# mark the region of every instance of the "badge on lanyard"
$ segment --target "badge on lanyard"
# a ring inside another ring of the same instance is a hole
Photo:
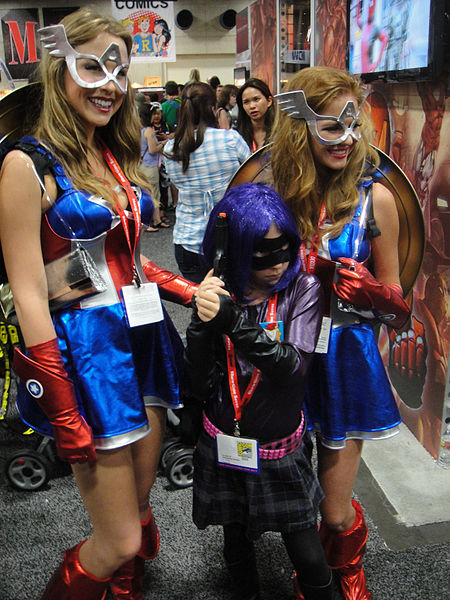
[[[127,321],[129,327],[135,327],[161,321],[164,320],[160,297],[156,283],[148,282],[150,283],[144,283],[139,286],[132,285],[121,287],[122,303]]]
[[[103,156],[115,178],[125,190],[134,219],[134,244],[132,244],[130,229],[126,213],[116,197],[116,206],[130,253],[133,276],[133,285],[123,286],[121,290],[121,297],[127,322],[129,327],[135,327],[161,321],[164,317],[158,290],[156,283],[149,282],[143,283],[140,278],[135,262],[135,255],[141,228],[141,214],[139,202],[131,186],[111,152],[100,137],[98,140]]]
[[[218,465],[227,468],[235,469],[255,473],[259,473],[259,445],[257,440],[248,438],[237,437],[224,434],[218,434],[216,438],[217,450],[217,457]]]
[[[250,401],[261,378],[261,371],[254,367],[250,381],[242,397],[238,385],[238,379],[234,347],[229,337],[225,336],[229,385],[230,394],[235,413],[234,428],[234,435],[218,434],[216,440],[218,465],[228,468],[242,470],[259,474],[259,442],[255,439],[241,437],[239,424],[242,416],[242,410]],[[277,339],[283,336],[283,321],[276,321],[277,293],[269,297],[267,312],[267,322],[259,324],[269,333],[271,339]]]

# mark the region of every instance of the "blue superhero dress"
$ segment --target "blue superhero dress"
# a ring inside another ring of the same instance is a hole
[[[183,346],[173,324],[164,310],[164,321],[132,328],[128,327],[119,294],[122,286],[133,284],[130,252],[120,219],[106,200],[75,189],[59,163],[52,157],[51,171],[55,178],[59,191],[57,201],[44,213],[41,228],[41,239],[44,264],[68,253],[74,248],[74,238],[87,250],[99,269],[107,285],[106,291],[90,297],[68,308],[61,309],[52,316],[65,367],[73,382],[80,411],[92,429],[96,448],[110,449],[126,445],[145,436],[150,430],[145,411],[146,404],[174,408],[179,408],[179,367],[182,363]],[[52,427],[32,396],[22,386],[18,395],[18,406],[22,419],[32,428],[45,435],[52,435]],[[142,189],[134,188],[141,209],[142,223],[149,223],[153,210],[152,198]],[[32,145],[41,154],[49,156],[47,151],[32,138],[28,137],[20,141]],[[137,243],[135,261],[142,281],[147,281],[140,264],[140,251]],[[127,211],[131,238],[134,239],[134,221],[131,211]]]
[[[346,224],[338,237],[332,240],[326,233],[322,237],[319,248],[316,274],[322,282],[332,322],[328,354],[315,354],[307,388],[305,410],[309,427],[320,433],[323,445],[333,449],[345,448],[345,439],[377,439],[390,437],[396,434],[401,419],[377,344],[377,340],[372,323],[356,315],[343,312],[338,309],[336,295],[331,291],[335,264],[329,261],[337,261],[339,257],[353,258],[359,262],[365,262],[370,256],[370,243],[367,233],[366,223],[360,223],[363,201],[371,181],[361,185],[360,202],[350,223]]]

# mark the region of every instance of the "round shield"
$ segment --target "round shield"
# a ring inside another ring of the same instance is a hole
[[[41,83],[35,82],[16,89],[3,96],[0,102],[0,145],[3,146],[11,144],[24,135],[29,134],[41,107]]]
[[[405,297],[411,292],[421,267],[425,248],[425,227],[421,207],[416,193],[411,183],[405,174],[400,168],[387,154],[376,148],[380,158],[380,163],[372,174],[374,181],[381,183],[393,194],[395,201],[399,219],[399,235],[398,246],[400,279]],[[270,166],[270,145],[266,145],[256,152],[244,162],[234,175],[229,185],[231,187],[247,182],[271,183]]]

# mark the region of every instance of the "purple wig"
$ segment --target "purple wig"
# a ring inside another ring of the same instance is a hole
[[[238,301],[242,303],[246,301],[245,293],[252,269],[252,257],[254,248],[265,236],[273,223],[288,237],[290,256],[288,268],[280,280],[270,291],[275,292],[287,287],[297,274],[300,266],[299,255],[300,240],[295,221],[286,205],[280,196],[268,186],[258,183],[246,183],[229,189],[222,200],[215,206],[210,215],[203,241],[203,251],[205,260],[211,269],[215,254],[215,225],[219,213],[226,213],[228,219],[229,241],[227,253],[227,271],[226,278],[229,290],[234,293]]]

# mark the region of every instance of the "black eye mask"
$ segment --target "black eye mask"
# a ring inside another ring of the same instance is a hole
[[[252,269],[257,271],[266,269],[285,262],[289,262],[291,257],[289,246],[286,250],[282,248],[289,242],[287,235],[283,234],[276,238],[267,239],[267,238],[262,239],[254,248],[254,252],[267,252],[267,255],[260,257],[252,256]]]

